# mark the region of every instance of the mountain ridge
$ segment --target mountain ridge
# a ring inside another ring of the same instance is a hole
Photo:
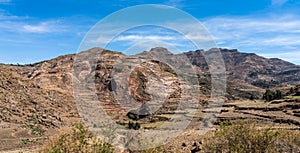
[[[52,128],[56,129],[81,119],[79,115],[73,95],[73,71],[74,63],[77,59],[75,54],[69,54],[60,56],[56,58],[27,65],[10,65],[0,64],[0,91],[2,94],[0,97],[1,114],[0,115],[0,127],[5,127],[3,131],[12,131],[13,134],[16,129],[24,133],[24,127],[34,134],[22,134],[24,139],[32,139],[37,131],[48,131]],[[250,99],[261,99],[266,89],[275,87],[288,85],[287,90],[294,85],[300,84],[300,67],[291,63],[281,60],[264,58],[252,53],[241,53],[236,50],[221,49],[221,54],[223,55],[226,68],[227,78],[227,89],[226,96],[227,100]],[[181,55],[170,55],[170,51],[160,48],[154,48],[149,52],[143,52],[144,56],[143,62],[136,67],[130,75],[129,88],[134,100],[137,102],[137,107],[145,106],[151,98],[152,93],[163,90],[157,93],[166,95],[160,95],[167,98],[166,104],[152,116],[144,118],[138,121],[145,123],[150,122],[156,122],[163,118],[155,115],[163,115],[172,114],[178,106],[178,102],[181,94],[181,84],[177,78],[175,71],[168,65],[160,61],[152,60],[148,54],[157,56],[160,50],[166,55],[174,60]],[[87,67],[90,63],[84,60],[82,65],[80,65],[84,73],[77,76],[96,79],[90,83],[95,83],[96,92],[99,101],[105,110],[109,111],[112,118],[122,122],[127,122],[126,113],[128,113],[126,109],[122,109],[120,105],[113,94],[115,88],[112,74],[116,62],[121,58],[129,58],[126,64],[119,67],[126,72],[130,72],[130,61],[136,64],[140,61],[139,56],[129,57],[119,52],[111,51],[101,48],[93,48],[78,54],[88,57],[90,52],[100,52],[100,54],[94,71]],[[197,75],[201,93],[197,98],[183,97],[188,101],[187,106],[193,105],[190,101],[205,105],[210,103],[211,81],[209,70],[202,52],[205,50],[197,50],[184,53],[190,60]],[[6,144],[0,146],[0,150],[6,150],[10,148],[19,147],[19,143],[7,142],[1,142]],[[232,117],[237,118],[239,117],[225,113],[221,119],[222,121]],[[8,132],[2,135],[13,140],[16,138]],[[136,109],[129,109],[134,112],[142,110],[138,108]],[[150,106],[157,104],[154,100]],[[295,88],[295,91],[299,92],[299,88]],[[198,120],[203,119],[200,115]]]

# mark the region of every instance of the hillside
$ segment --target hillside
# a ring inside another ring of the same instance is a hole
[[[300,66],[278,59],[272,58],[270,59],[262,57],[252,53],[242,53],[237,51],[239,50],[220,49],[222,55],[225,63],[228,82],[228,86],[229,98],[240,97],[245,98],[249,98],[251,94],[260,99],[265,89],[280,85],[297,85],[300,81]],[[71,82],[72,67],[74,61],[75,55],[65,55],[54,59],[30,65],[19,67],[17,67],[17,71],[21,74],[35,81],[46,88],[70,93],[72,91]],[[197,67],[200,78],[205,78],[200,80],[205,86],[205,88],[209,88],[209,74],[210,74],[208,66],[203,55],[204,51],[202,50],[197,50],[184,53],[190,60],[193,65]],[[111,52],[111,57],[117,52]]]
[[[227,73],[228,83],[228,96],[233,98],[242,97],[248,98],[252,95],[257,98],[261,98],[265,88],[269,88],[280,85],[295,85],[299,84],[300,80],[300,66],[284,61],[280,59],[272,58],[270,59],[259,56],[253,53],[242,53],[235,49],[220,49],[222,56],[224,60]],[[209,75],[209,69],[206,63],[203,55],[205,51],[203,50],[198,50],[196,51],[191,51],[184,54],[191,60],[192,64],[198,66],[202,72],[202,75],[206,76]]]
[[[57,130],[72,123],[71,122],[80,120],[73,96],[73,80],[83,82],[87,80],[87,87],[94,86],[98,100],[93,99],[92,101],[100,104],[109,114],[112,118],[119,122],[138,121],[144,128],[154,128],[163,121],[169,121],[171,114],[178,116],[182,115],[196,122],[191,124],[190,129],[199,125],[199,121],[203,121],[203,114],[215,110],[204,110],[211,101],[210,96],[210,76],[208,66],[203,55],[204,50],[191,51],[178,55],[174,55],[166,49],[158,47],[134,56],[129,57],[121,53],[99,48],[95,48],[79,53],[83,58],[81,62],[74,64],[78,57],[74,54],[61,56],[50,60],[28,65],[0,65],[0,113],[1,136],[0,141],[0,150],[7,150],[15,148],[34,146],[41,143],[50,136],[55,134]],[[291,63],[278,59],[269,59],[250,53],[241,53],[236,50],[221,49],[226,68],[227,78],[227,100],[221,110],[218,121],[246,119],[258,119],[262,125],[281,124],[293,127],[300,125],[299,114],[299,98],[288,101],[284,100],[266,103],[260,100],[252,101],[244,101],[251,97],[255,99],[261,99],[266,88],[276,88],[280,86],[288,86],[283,90],[288,90],[296,85],[300,84],[300,67]],[[180,81],[173,68],[163,62],[151,59],[151,55],[162,55],[174,61],[178,60],[179,56],[186,55],[190,60],[197,74],[201,92],[201,96],[191,94],[193,97],[185,97],[183,93],[193,89],[189,83]],[[132,97],[118,97],[115,93],[119,84],[125,84],[129,83],[123,88],[129,91]],[[91,69],[89,59],[97,58],[95,69]],[[89,100],[89,93],[82,92],[83,100]],[[74,67],[82,71],[72,77]],[[185,105],[178,111],[180,100],[184,101]],[[101,53],[100,57],[90,56],[90,53]],[[118,74],[128,76],[128,80],[122,80],[122,76],[115,75]],[[189,113],[197,110],[195,117]],[[299,85],[294,92],[299,94]],[[131,99],[130,103],[121,103],[127,100]],[[163,103],[163,107],[156,108]],[[127,117],[130,113],[133,118]],[[31,142],[25,144],[24,140]],[[96,105],[93,109],[97,109]]]
[[[32,141],[32,145],[40,143],[45,139],[47,139],[48,133],[50,129],[56,129],[66,125],[67,121],[78,118],[76,107],[73,102],[72,96],[55,90],[51,90],[40,86],[37,82],[19,74],[14,69],[6,65],[0,65],[0,131],[0,150],[12,149],[24,146],[26,141]],[[54,133],[50,133],[52,136]]]

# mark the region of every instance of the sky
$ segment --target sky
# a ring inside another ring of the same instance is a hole
[[[119,10],[132,6],[146,4],[159,4],[171,6],[179,9],[188,13],[200,21],[210,34],[216,43],[217,47],[224,48],[238,49],[243,52],[255,53],[262,56],[272,58],[280,58],[296,64],[300,65],[300,1],[296,0],[185,0],[141,0],[137,1],[129,0],[45,0],[0,0],[0,63],[27,64],[53,58],[65,54],[76,53],[82,41],[85,37],[88,31],[97,23],[107,16]],[[146,26],[129,29],[121,34],[111,43],[105,47],[109,49],[125,52],[131,46],[137,43],[144,44],[148,41],[158,41],[163,42],[168,45],[174,46],[181,51],[187,51],[195,49],[187,40],[179,39],[180,34],[174,31],[160,27],[152,27]],[[161,16],[157,12],[153,12],[153,16]],[[192,29],[191,24],[188,28]]]

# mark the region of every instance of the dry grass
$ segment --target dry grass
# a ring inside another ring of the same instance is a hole
[[[296,131],[278,130],[274,131],[269,128],[258,128],[255,123],[247,123],[244,121],[239,122],[239,123],[232,125],[228,122],[229,123],[223,123],[218,131],[213,134],[213,136],[204,139],[203,148],[203,152],[221,152],[228,153],[226,152],[247,153],[259,153],[266,152],[270,153],[285,152],[300,152],[300,131]]]
[[[266,152],[270,153],[287,152],[300,152],[300,131],[280,130],[272,130],[269,128],[258,128],[255,122],[245,121],[240,121],[240,122],[232,124],[230,122],[222,123],[218,131],[206,136],[205,138],[201,139],[202,145],[202,152],[221,152],[228,153],[226,152],[247,153],[249,152],[254,153],[259,153]],[[74,153],[72,152],[81,153],[111,153],[116,150],[110,145],[98,139],[81,124],[74,124],[73,128],[67,130],[56,137],[47,143],[40,152],[53,153]],[[168,152],[164,145],[157,148],[141,151],[133,151],[133,153],[153,153]]]
[[[74,124],[72,129],[66,130],[68,132],[63,132],[59,134],[59,135],[51,140],[46,144],[45,144],[43,148],[40,152],[45,153],[113,153],[114,150],[112,146],[102,141],[95,137],[92,133],[88,131],[88,129],[81,124]]]

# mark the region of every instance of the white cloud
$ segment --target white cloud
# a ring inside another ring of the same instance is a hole
[[[298,45],[300,45],[300,35],[298,36],[293,36],[283,35],[285,36],[280,36],[269,39],[267,39],[261,42],[267,45],[275,45],[279,46],[277,45],[283,46]]]
[[[193,34],[190,33],[190,34],[185,35],[185,37],[191,40],[196,40],[201,41],[208,42],[212,40],[213,40],[213,38],[209,36],[205,35],[201,35]]]
[[[295,15],[284,15],[280,15],[266,16],[250,16],[228,17],[217,17],[211,18],[204,20],[204,24],[215,39],[219,47],[223,47],[236,48],[246,52],[254,52],[259,53],[265,55],[271,55],[274,57],[280,58],[296,63],[300,63],[300,61],[295,58],[299,58],[300,42],[300,23],[299,16]]]
[[[181,7],[183,7],[183,2],[186,0],[168,0],[164,3],[167,5],[180,8]]]
[[[287,0],[272,0],[272,4],[273,6],[278,5],[276,6],[280,5],[279,6],[284,4],[289,1]]]
[[[238,33],[242,33],[251,31],[256,33],[263,32],[295,32],[300,30],[300,21],[298,17],[287,15],[285,16],[279,16],[262,18],[256,17],[218,17],[209,19],[203,22],[208,28],[212,29],[216,29],[216,28],[228,31],[230,30],[241,31]]]
[[[15,32],[28,33],[41,33],[39,34],[46,33],[54,32],[56,33],[61,32],[65,32],[66,30],[66,25],[62,24],[59,20],[54,20],[44,21],[37,24],[29,24],[22,20],[7,20],[0,22],[0,29],[3,31]]]
[[[18,20],[27,19],[30,17],[24,16],[16,16],[11,14],[5,10],[4,9],[0,9],[0,21],[5,21]]]
[[[12,1],[10,0],[0,0],[0,3],[10,3]]]
[[[13,15],[6,11],[2,9],[0,9],[0,30],[3,32],[7,31],[8,32],[17,32],[36,33],[42,33],[57,32],[61,32],[65,31],[66,27],[66,25],[60,20],[59,19],[42,21],[35,21],[34,19],[27,16],[17,16]]]
[[[204,24],[214,37],[217,42],[221,42],[223,44],[227,44],[257,45],[273,45],[277,46],[288,45],[298,45],[300,36],[300,22],[299,17],[295,16],[285,15],[287,16],[258,18],[259,17],[221,17],[211,18],[204,21]],[[256,44],[251,44],[251,42],[255,43]],[[234,47],[239,47],[238,45]]]
[[[284,60],[289,61],[296,64],[300,65],[300,51],[292,51],[290,52],[276,53],[264,54],[260,54],[261,56],[269,58],[277,58],[279,57]]]
[[[115,41],[137,41],[152,40],[158,40],[163,41],[170,40],[174,40],[177,38],[169,36],[153,35],[149,35],[145,36],[141,35],[127,35],[125,36],[121,36],[116,38]]]
[[[25,25],[23,26],[24,30],[24,31],[28,32],[37,33],[41,33],[50,32],[50,29],[46,26],[48,25],[42,24],[34,26],[30,25]]]
[[[48,22],[43,22],[41,23],[40,23],[36,25],[27,25],[29,24],[24,25],[22,31],[32,33],[47,33],[52,32],[58,29],[55,29],[57,25],[52,24],[54,23]]]

